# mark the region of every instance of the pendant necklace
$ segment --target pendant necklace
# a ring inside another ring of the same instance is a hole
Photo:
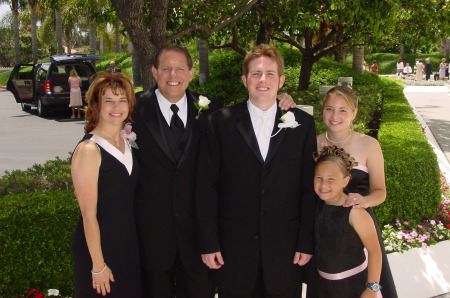
[[[327,134],[327,132],[325,132],[325,136],[327,140],[328,141],[333,144],[338,144],[346,142],[350,138],[352,134],[352,130],[350,130],[349,136],[345,139],[341,141],[333,141],[330,139],[329,138]]]
[[[115,145],[116,143],[116,148],[120,149],[119,141],[117,141],[112,137],[106,133],[102,130],[101,129],[102,134],[103,134],[107,137],[114,141]]]

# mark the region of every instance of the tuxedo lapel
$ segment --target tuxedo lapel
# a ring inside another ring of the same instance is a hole
[[[272,136],[270,141],[268,153],[265,161],[266,163],[270,161],[273,156],[274,156],[280,145],[285,135],[285,130],[287,129],[281,129],[279,132],[278,124],[282,122],[280,119],[282,116],[281,108],[277,107],[277,113],[276,115],[274,127],[272,132]]]
[[[168,157],[174,162],[176,161],[171,151],[167,140],[165,135],[163,131],[162,121],[166,121],[159,112],[159,106],[154,92],[145,102],[140,110],[140,113],[143,120],[153,136],[155,140]]]
[[[238,104],[237,111],[238,114],[236,118],[236,127],[246,143],[253,152],[257,158],[261,163],[264,163],[264,160],[261,154],[253,127],[248,109],[247,102],[245,102]]]

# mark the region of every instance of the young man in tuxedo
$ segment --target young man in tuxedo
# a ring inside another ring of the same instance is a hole
[[[205,135],[202,139],[197,177],[196,204],[202,259],[206,266],[213,269],[213,276],[221,297],[301,297],[301,285],[304,265],[310,260],[314,250],[314,219],[317,201],[313,188],[314,159],[313,154],[316,150],[316,137],[313,117],[298,109],[291,109],[283,118],[285,128],[280,128],[282,113],[275,102],[278,89],[282,87],[285,80],[282,57],[272,46],[258,44],[244,59],[242,80],[248,91],[248,100],[209,115]]]

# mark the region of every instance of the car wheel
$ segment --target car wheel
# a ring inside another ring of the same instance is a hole
[[[31,106],[24,103],[21,103],[21,105],[22,111],[29,112],[31,110]]]
[[[41,99],[40,96],[37,100],[37,108],[38,116],[43,117],[47,115],[48,113],[49,108],[43,104]]]

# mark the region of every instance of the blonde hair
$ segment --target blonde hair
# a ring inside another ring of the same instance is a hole
[[[325,106],[326,101],[333,95],[338,95],[344,98],[350,107],[352,111],[356,111],[358,108],[358,98],[351,88],[350,88],[346,86],[336,86],[329,90],[325,96],[323,102],[323,106]]]
[[[278,75],[280,76],[284,75],[284,62],[283,58],[279,52],[277,51],[275,47],[265,44],[260,44],[253,47],[251,51],[247,53],[244,59],[242,70],[242,74],[247,77],[249,70],[249,66],[250,62],[258,58],[263,57],[267,57],[271,59],[276,62],[277,66]]]

